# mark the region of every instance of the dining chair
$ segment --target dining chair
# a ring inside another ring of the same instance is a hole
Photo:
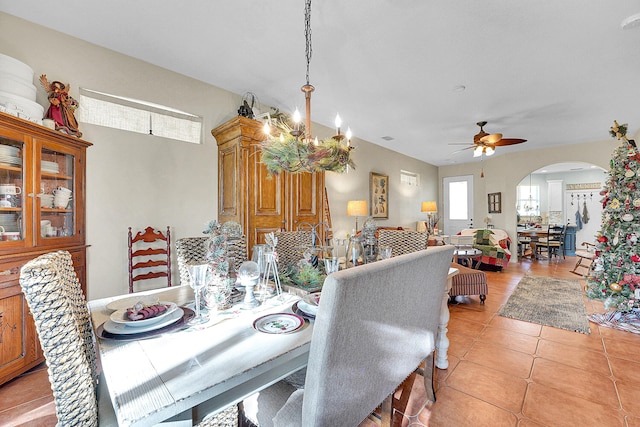
[[[58,251],[42,255],[26,263],[21,269],[19,281],[27,303],[32,314],[48,370],[59,426],[69,426],[88,427],[98,426],[98,416],[100,415],[100,425],[117,425],[112,407],[101,405],[99,414],[98,398],[97,369],[93,331],[85,298],[73,267],[71,254],[66,251]]]
[[[392,257],[398,256],[425,249],[427,248],[428,238],[428,234],[412,230],[394,230],[380,229],[378,232],[378,246],[391,246],[391,253]]]
[[[550,262],[553,256],[559,257],[561,254],[564,260],[565,257],[565,248],[564,243],[566,231],[566,226],[562,225],[549,225],[547,228],[547,233],[546,237],[540,238],[536,244],[536,251],[538,256],[541,256],[545,251],[547,254],[547,258]]]
[[[159,278],[166,277],[168,287],[171,287],[171,242],[170,227],[167,227],[166,234],[151,227],[147,227],[142,231],[137,232],[134,237],[131,226],[128,229],[128,247],[129,293],[134,293],[134,284],[140,281]]]
[[[391,425],[393,392],[426,358],[424,380],[429,400],[434,400],[433,383],[433,356],[447,276],[453,253],[453,246],[440,246],[336,272],[325,279],[317,315],[315,319],[304,388],[298,389],[283,380],[245,400],[243,410],[246,417],[259,427],[282,426],[309,427],[332,426],[357,426],[383,402],[382,425]]]
[[[289,267],[297,264],[304,256],[304,250],[312,246],[312,231],[306,230],[301,230],[297,231],[280,231],[275,234],[277,238],[276,252],[278,257],[277,263],[279,271],[286,271]]]
[[[189,277],[187,265],[192,262],[201,261],[206,259],[207,249],[207,241],[210,237],[202,236],[200,237],[189,237],[177,239],[175,243],[176,255],[178,269],[180,280],[180,284],[189,286]]]
[[[178,269],[181,285],[189,285],[189,277],[187,268],[187,264],[193,262],[202,261],[206,259],[208,250],[207,245],[209,237],[203,236],[201,237],[189,237],[177,239],[175,243],[176,255]],[[230,263],[229,267],[230,271],[237,271],[242,263],[246,260],[246,236],[243,235],[238,238],[232,238],[227,241],[227,257]]]

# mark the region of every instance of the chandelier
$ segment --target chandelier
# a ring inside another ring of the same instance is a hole
[[[313,138],[311,130],[311,94],[315,88],[310,83],[309,72],[312,53],[310,20],[311,16],[311,0],[306,0],[305,4],[306,76],[306,83],[300,88],[305,95],[306,116],[304,126],[301,122],[300,112],[296,109],[294,113],[292,123],[285,119],[277,118],[273,124],[276,129],[272,130],[267,121],[264,128],[265,138],[260,147],[262,153],[261,160],[270,174],[277,174],[283,171],[293,173],[329,171],[340,173],[347,172],[349,168],[356,168],[350,157],[351,147],[351,132],[348,128],[346,135],[341,134],[341,119],[337,114],[335,123],[337,130],[337,135],[319,142],[317,137]]]

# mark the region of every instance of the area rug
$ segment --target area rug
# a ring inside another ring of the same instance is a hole
[[[583,291],[578,280],[568,280],[545,277],[526,275],[520,281],[499,314],[502,316],[524,321],[587,334],[591,334],[583,297]]]
[[[633,311],[625,313],[618,311],[612,311],[605,313],[596,313],[589,315],[589,320],[602,326],[621,330],[638,334],[640,334],[640,309],[634,309]]]

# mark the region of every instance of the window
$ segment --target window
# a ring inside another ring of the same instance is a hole
[[[518,191],[517,198],[518,196],[517,212],[522,216],[540,216],[540,188],[536,185],[520,185],[517,187]]]
[[[143,101],[103,93],[80,87],[80,97],[79,101],[80,107],[77,112],[78,120],[82,122],[134,132],[153,135],[198,144],[202,143],[202,117],[164,106]]]
[[[420,184],[420,177],[418,173],[411,172],[409,171],[401,170],[400,173],[400,181],[402,184],[406,184],[412,186],[419,186]]]

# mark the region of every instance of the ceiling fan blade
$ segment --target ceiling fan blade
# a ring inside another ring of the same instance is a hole
[[[526,139],[512,138],[504,138],[492,144],[495,146],[505,146],[518,144],[523,143],[527,141]]]
[[[465,151],[469,149],[472,149],[476,147],[475,145],[471,145],[471,146],[466,147],[455,151],[451,153],[451,155],[459,153]]]
[[[497,133],[495,134],[491,134],[481,137],[479,141],[492,144],[494,144],[501,140],[502,139],[502,135],[501,133]]]

